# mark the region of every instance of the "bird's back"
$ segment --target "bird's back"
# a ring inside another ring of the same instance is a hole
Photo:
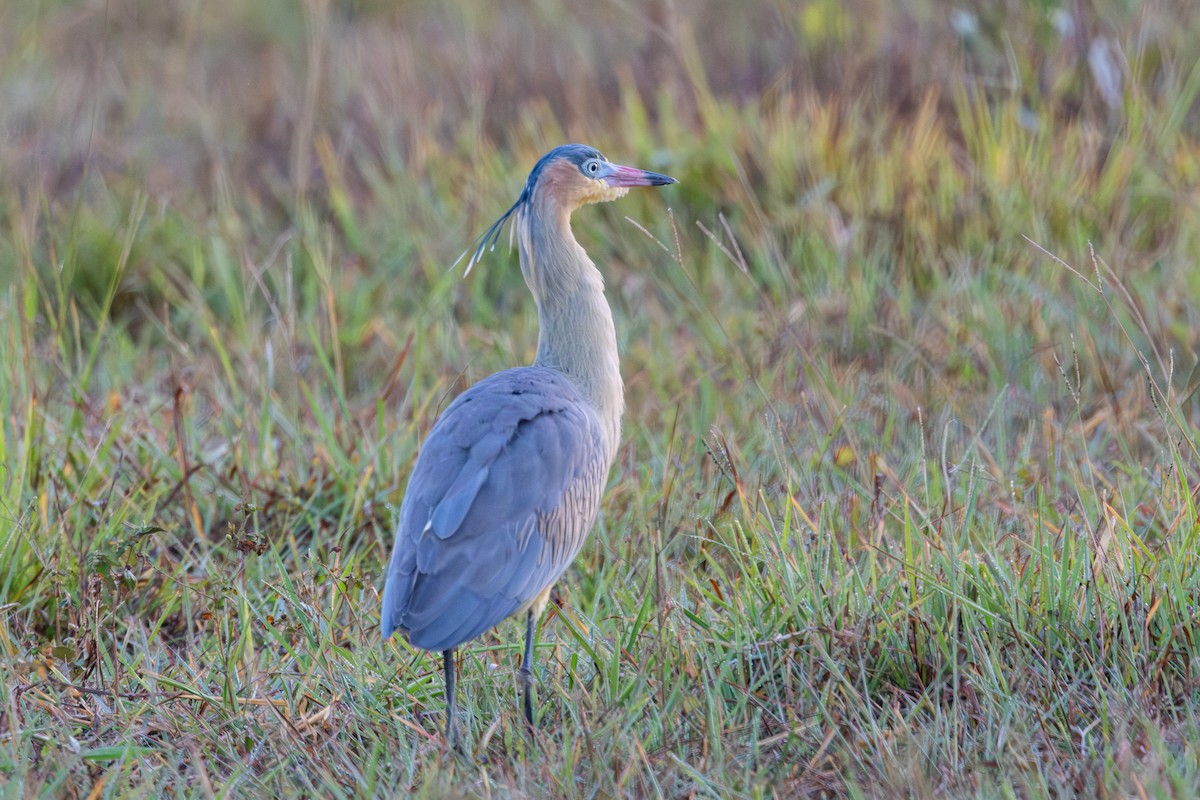
[[[469,388],[448,407],[425,441],[411,477],[401,511],[396,544],[387,575],[381,618],[384,637],[399,629],[414,646],[433,651],[445,650],[475,637],[528,605],[554,583],[574,559],[595,519],[612,456],[596,413],[566,376],[552,368],[524,367],[500,371]]]

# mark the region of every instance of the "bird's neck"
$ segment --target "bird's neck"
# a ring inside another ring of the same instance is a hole
[[[596,411],[606,431],[611,457],[615,455],[624,403],[615,330],[610,309],[605,297],[602,276],[573,236],[569,223],[569,213],[555,208],[535,205],[523,217],[518,227],[522,271],[537,303],[539,322],[539,339],[535,366],[550,368],[564,373]]]

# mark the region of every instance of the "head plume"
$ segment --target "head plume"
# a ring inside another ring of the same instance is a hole
[[[602,154],[594,148],[580,144],[566,144],[555,148],[540,158],[531,171],[521,193],[516,201],[508,210],[486,229],[482,235],[453,263],[452,268],[456,267],[466,255],[471,254],[464,273],[464,277],[470,273],[474,265],[480,261],[485,250],[493,251],[501,235],[504,226],[515,214],[519,214],[530,202],[535,188],[546,166],[558,159],[566,159],[578,165],[590,159],[606,160]],[[512,242],[512,230],[510,226],[510,249]]]

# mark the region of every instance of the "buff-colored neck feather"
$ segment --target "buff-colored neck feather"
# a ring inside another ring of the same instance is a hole
[[[574,237],[570,227],[570,214],[574,207],[583,203],[611,199],[626,192],[622,189],[613,189],[613,197],[571,198],[565,204],[551,191],[537,191],[518,216],[516,227],[522,272],[537,304],[539,320],[539,339],[535,365],[555,369],[565,374],[596,411],[604,427],[609,460],[615,455],[624,403],[614,324],[605,295],[602,276]]]

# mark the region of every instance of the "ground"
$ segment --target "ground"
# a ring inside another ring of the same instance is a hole
[[[953,4],[939,0],[435,3],[332,0],[46,0],[0,5],[0,177],[0,768],[6,796],[951,797],[1193,797],[1200,793],[1200,435],[1200,269],[1200,21],[1186,0]],[[535,739],[523,731],[517,691],[523,626],[508,622],[460,653],[466,759],[445,752],[439,659],[379,637],[379,595],[398,505],[419,444],[451,397],[485,374],[532,359],[536,314],[505,240],[465,279],[454,260],[515,198],[537,156],[563,141],[585,141],[615,160],[674,175],[681,183],[576,214],[575,232],[605,275],[620,342],[627,400],[624,436],[597,528],[542,621],[536,678],[541,718]]]

